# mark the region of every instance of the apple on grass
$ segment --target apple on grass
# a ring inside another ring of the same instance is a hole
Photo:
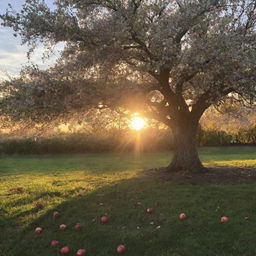
[[[107,223],[109,220],[110,219],[106,216],[102,216],[101,219],[102,224],[103,223]]]
[[[121,254],[125,253],[126,249],[127,248],[123,245],[119,245],[116,250],[117,250],[117,253]]]
[[[76,253],[77,256],[84,256],[86,254],[86,250],[84,249],[79,249]]]
[[[227,222],[229,221],[229,218],[226,216],[222,216],[221,218],[221,222],[224,222],[222,223]]]
[[[75,224],[73,228],[76,230],[80,230],[82,228],[81,224],[77,223],[76,226]]]
[[[53,247],[57,247],[60,243],[60,242],[56,240],[52,240],[54,241],[51,241],[51,246]]]
[[[63,246],[60,250],[60,253],[66,255],[64,254],[69,254],[70,250],[71,249],[67,246],[64,247]]]
[[[59,227],[59,229],[63,231],[67,229],[67,225],[63,224],[62,223]]]
[[[35,206],[37,206],[35,207],[39,209],[43,208],[43,204],[41,202],[37,202]]]
[[[187,215],[184,213],[180,213],[179,218],[181,220],[183,220],[187,218]]]
[[[43,230],[41,227],[36,227],[35,229],[35,233],[41,234]]]
[[[146,212],[151,214],[151,212],[152,214],[154,210],[152,209],[154,208],[147,208]]]
[[[53,213],[53,217],[57,218],[58,216],[59,218],[60,214],[58,211],[54,211]]]

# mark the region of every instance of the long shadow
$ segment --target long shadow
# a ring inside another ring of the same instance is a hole
[[[126,256],[198,256],[202,255],[213,256],[241,255],[246,256],[255,255],[256,251],[255,244],[256,240],[255,235],[256,224],[255,220],[245,222],[244,216],[256,216],[256,211],[254,205],[256,198],[256,184],[202,184],[198,185],[182,184],[146,176],[141,176],[136,178],[120,181],[112,185],[101,188],[90,193],[78,196],[59,205],[56,209],[52,209],[29,225],[21,230],[15,229],[9,237],[4,238],[4,228],[2,232],[1,256],[42,256],[59,255],[58,250],[50,246],[50,240],[59,240],[63,246],[68,245],[72,250],[71,255],[75,255],[75,249],[86,248],[89,256],[101,256],[116,255],[115,247],[124,243],[127,247]],[[224,215],[228,215],[231,220],[227,223],[220,223],[219,218]],[[187,220],[181,221],[177,218],[180,212],[185,212],[188,216]],[[77,223],[81,223],[83,227],[80,231],[75,231],[70,227]],[[103,224],[99,221],[102,215],[108,215],[109,223]],[[42,234],[34,234],[34,228],[40,225],[44,230]],[[58,210],[61,214],[60,218],[54,219],[52,215],[53,210]],[[63,223],[69,226],[66,231],[59,231],[58,226]],[[151,215],[145,212],[148,207],[152,207],[154,211]]]

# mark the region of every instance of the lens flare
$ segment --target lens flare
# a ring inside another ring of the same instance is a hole
[[[146,124],[145,120],[143,118],[139,117],[134,117],[131,121],[131,125],[132,129],[136,130],[137,131],[138,131],[144,128]]]

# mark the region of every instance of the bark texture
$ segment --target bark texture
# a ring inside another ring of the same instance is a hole
[[[198,121],[197,123],[193,122],[189,122],[188,120],[172,128],[174,140],[175,147],[172,161],[168,167],[168,171],[180,171],[193,173],[202,172],[205,170],[199,158],[197,147],[196,138],[198,126]]]

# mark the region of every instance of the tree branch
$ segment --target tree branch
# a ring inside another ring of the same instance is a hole
[[[196,76],[200,71],[198,70],[191,73],[192,74],[187,74],[180,78],[177,82],[175,87],[176,89],[176,93],[178,94],[182,94],[183,89],[183,85],[186,81],[187,82]]]
[[[174,39],[174,41],[178,44],[179,44],[184,35],[195,25],[197,24],[197,22],[201,21],[201,17],[208,12],[212,10],[210,9],[213,7],[219,6],[218,5],[219,0],[215,0],[209,7],[204,9],[201,11],[190,20],[192,21],[185,23],[188,25],[182,29],[176,36]],[[176,1],[177,3],[179,2],[177,1]],[[180,4],[179,5],[180,7]]]
[[[191,115],[195,118],[200,119],[201,116],[208,107],[210,107],[212,101],[217,101],[219,97],[220,98],[225,96],[232,92],[234,92],[234,88],[225,88],[216,93],[216,87],[211,87],[213,88],[210,88],[204,93],[199,97],[197,101],[192,107]]]
[[[138,38],[137,33],[135,31],[131,31],[131,34],[132,40],[140,45],[142,50],[148,55],[150,59],[154,60],[158,60],[157,59],[150,51],[144,42]]]

